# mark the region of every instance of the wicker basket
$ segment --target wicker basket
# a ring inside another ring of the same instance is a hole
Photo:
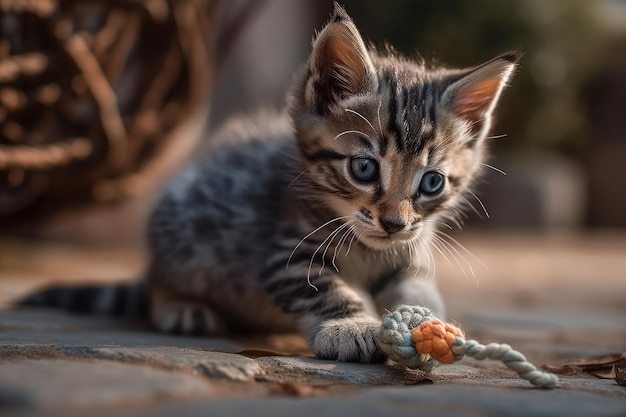
[[[189,143],[172,143],[196,139],[170,135],[175,128],[203,108],[218,70],[235,35],[262,2],[254,1],[226,14],[217,0],[62,0],[1,0],[0,9],[0,216],[14,213],[47,196],[63,201],[86,200],[111,201],[146,192],[160,178],[154,174],[172,148],[192,149]]]

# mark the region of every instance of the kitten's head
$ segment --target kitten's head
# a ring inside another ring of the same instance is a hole
[[[383,55],[366,47],[355,25],[342,8],[335,4],[335,11],[331,20],[317,37],[305,71],[297,81],[290,99],[290,112],[294,122],[302,160],[307,169],[306,176],[316,195],[339,216],[349,217],[361,242],[372,248],[385,249],[395,243],[419,238],[423,231],[445,218],[455,218],[484,159],[484,144],[495,106],[521,54],[509,52],[476,67],[462,70],[428,69],[421,64],[390,54]]]

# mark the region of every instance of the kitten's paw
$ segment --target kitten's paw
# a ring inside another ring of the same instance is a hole
[[[379,347],[377,340],[381,325],[380,320],[369,317],[347,318],[328,320],[322,323],[318,331],[313,340],[312,348],[318,358],[336,360],[348,362],[359,362],[363,363],[380,362],[384,361],[385,357]]]
[[[172,334],[195,335],[211,335],[221,333],[224,328],[223,324],[215,312],[208,307],[199,304],[188,302],[181,301],[175,302],[160,303],[152,308],[151,317],[154,324],[160,331]]]

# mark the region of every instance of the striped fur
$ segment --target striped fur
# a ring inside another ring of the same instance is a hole
[[[209,332],[255,329],[259,331],[302,330],[316,355],[323,358],[365,362],[384,360],[376,342],[380,312],[401,303],[426,305],[443,315],[443,304],[434,283],[431,244],[437,226],[446,221],[457,222],[465,196],[479,172],[484,156],[484,141],[498,97],[512,73],[519,54],[510,52],[476,68],[461,70],[433,69],[394,54],[367,49],[351,19],[338,5],[331,20],[316,38],[308,63],[296,77],[285,112],[232,121],[215,137],[210,155],[188,168],[169,184],[151,218],[149,228],[151,264],[146,277],[153,292],[152,317],[164,330],[197,331],[197,317],[202,317]],[[380,171],[375,181],[357,181],[350,170],[353,157],[373,160]],[[420,185],[427,172],[441,173],[444,182],[442,191],[429,196]]]
[[[113,285],[87,285],[76,287],[50,287],[32,294],[19,302],[20,306],[31,307],[48,307],[57,308],[76,313],[132,318],[138,318],[145,317],[149,311],[149,291],[144,282],[137,282]]]

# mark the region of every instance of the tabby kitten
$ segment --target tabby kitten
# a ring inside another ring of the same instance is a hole
[[[285,114],[265,114],[232,122],[215,138],[210,155],[179,175],[166,190],[149,223],[151,262],[147,276],[152,293],[152,319],[163,331],[223,333],[238,328],[266,331],[301,329],[317,357],[367,363],[385,359],[376,342],[380,312],[402,303],[430,306],[441,317],[444,308],[432,276],[432,263],[429,246],[438,225],[455,220],[484,159],[485,137],[491,125],[492,112],[521,54],[509,52],[477,67],[463,70],[432,69],[392,53],[382,53],[366,47],[354,23],[338,4],[330,21],[315,39],[309,61],[295,79]]]

